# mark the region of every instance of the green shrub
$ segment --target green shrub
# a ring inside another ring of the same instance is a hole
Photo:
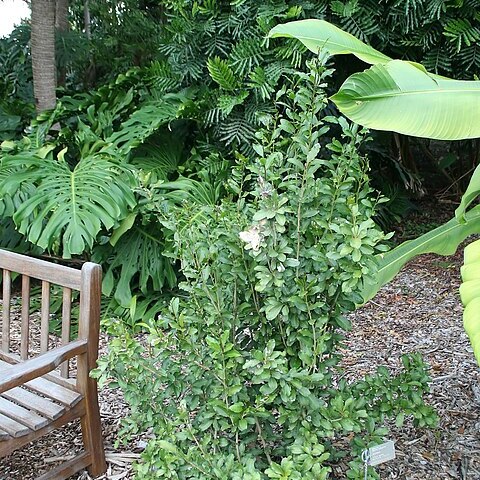
[[[202,206],[190,201],[166,215],[159,214],[165,227],[172,231],[171,255],[181,262],[181,293],[155,321],[144,324],[149,333],[146,346],[130,335],[122,322],[110,321],[109,328],[114,335],[108,356],[101,361],[97,375],[121,387],[131,408],[131,415],[125,422],[122,438],[148,429],[150,439],[136,470],[140,479],[326,479],[332,466],[348,454],[349,465],[348,478],[364,478],[359,454],[364,447],[381,442],[385,417],[395,417],[400,426],[405,415],[413,415],[416,426],[433,425],[436,417],[422,399],[429,378],[419,357],[404,357],[404,371],[393,378],[385,368],[359,382],[349,383],[342,378],[340,363],[343,332],[351,327],[344,314],[355,309],[363,285],[375,275],[374,253],[385,250],[382,243],[386,238],[372,220],[378,200],[368,183],[368,162],[357,153],[365,134],[344,120],[323,116],[327,101],[323,88],[331,71],[312,62],[309,74],[298,74],[296,84],[277,93],[277,113],[261,118],[265,127],[258,135],[257,158],[253,163],[240,155],[229,185],[232,194],[217,205]],[[327,144],[324,138],[332,122],[340,125],[343,135]],[[370,478],[378,478],[372,469]]]

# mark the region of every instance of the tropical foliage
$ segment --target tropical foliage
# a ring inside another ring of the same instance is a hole
[[[386,112],[412,96],[411,76],[429,87],[428,99],[446,90],[436,115],[449,106],[454,92],[477,83],[450,80],[428,72],[419,64],[391,60],[390,56],[418,60],[432,51],[431,44],[411,33],[431,26],[435,41],[448,42],[451,64],[473,44],[477,19],[463,7],[477,2],[444,2],[432,11],[433,0],[344,1],[272,0],[198,0],[70,0],[71,30],[57,34],[57,67],[63,79],[55,109],[33,118],[28,27],[18,29],[10,39],[0,40],[0,140],[0,227],[2,247],[61,257],[66,261],[94,260],[104,265],[105,325],[111,335],[109,354],[100,362],[97,377],[122,389],[132,413],[123,423],[122,440],[147,430],[149,442],[136,469],[138,478],[216,479],[327,479],[341,461],[348,479],[365,479],[360,452],[382,441],[389,421],[432,427],[437,419],[423,399],[429,380],[425,363],[416,355],[403,357],[403,368],[394,375],[383,367],[362,379],[347,383],[341,369],[343,335],[351,326],[346,316],[397,272],[408,258],[424,251],[450,251],[472,231],[478,231],[479,207],[469,208],[480,187],[473,181],[455,219],[426,236],[389,252],[377,221],[391,204],[372,188],[367,155],[368,133],[340,116],[327,97],[337,81],[324,56],[312,62],[321,46],[336,54],[352,52],[374,67],[343,86],[333,101],[349,115],[378,121],[388,129],[400,123],[412,134],[431,134],[437,127],[430,122],[415,123],[414,100],[392,120]],[[332,19],[375,46],[388,44],[387,56],[324,21],[308,22],[314,37],[303,41],[268,38],[268,31],[284,34],[295,26],[293,37],[302,36],[307,16]],[[472,312],[476,263],[474,255],[465,266],[464,301]],[[371,143],[370,152],[388,156],[388,141]],[[466,22],[455,30],[450,21],[454,8]],[[446,124],[451,138],[461,138],[466,132]],[[407,184],[406,168],[396,158],[392,162]],[[377,83],[390,95],[380,97],[371,88]],[[476,136],[476,123],[471,121],[469,136]],[[319,22],[326,35],[315,38]],[[438,61],[438,73],[446,70],[446,62]],[[468,328],[475,343],[478,331]],[[368,478],[379,478],[371,467]]]
[[[375,276],[374,252],[383,251],[386,237],[371,220],[379,200],[369,185],[367,160],[357,153],[365,133],[342,118],[324,118],[327,101],[323,86],[331,72],[313,63],[310,73],[300,75],[290,89],[282,88],[276,95],[276,111],[264,119],[264,128],[259,133],[253,162],[240,156],[229,183],[231,193],[216,205],[201,205],[192,198],[166,214],[158,213],[163,225],[173,233],[171,255],[180,262],[183,279],[180,291],[155,321],[147,322],[148,348],[130,335],[122,323],[110,322],[109,328],[114,337],[108,357],[101,362],[99,372],[104,380],[112,376],[131,406],[132,416],[124,422],[125,439],[134,432],[149,430],[149,442],[136,469],[138,478],[219,479],[327,479],[339,458],[350,452],[347,479],[365,478],[360,450],[380,442],[387,429],[383,427],[386,417],[394,417],[399,425],[409,416],[417,426],[434,425],[435,416],[422,400],[428,380],[423,363],[417,356],[403,358],[404,370],[394,377],[384,368],[358,382],[348,383],[341,378],[339,346],[350,323],[344,316],[359,300],[363,282]],[[341,128],[342,135],[329,141],[327,135],[333,123]],[[368,478],[379,478],[371,467]]]
[[[36,120],[28,136],[19,141],[4,142],[2,146],[0,189],[2,193],[1,214],[7,226],[15,225],[18,232],[34,246],[65,258],[87,255],[102,261],[106,268],[104,290],[106,294],[113,294],[118,304],[128,307],[136,290],[148,294],[152,289],[159,290],[165,283],[173,287],[175,279],[170,262],[162,257],[160,248],[157,262],[152,262],[152,238],[156,241],[153,245],[162,244],[162,233],[158,222],[148,222],[148,217],[142,216],[142,207],[146,195],[152,195],[156,190],[159,179],[152,182],[152,175],[158,176],[158,169],[162,170],[161,180],[167,179],[171,170],[152,159],[150,164],[141,160],[149,144],[144,142],[169,122],[176,133],[175,121],[188,96],[179,94],[166,96],[150,85],[150,69],[143,72],[135,71],[92,93],[62,98],[54,112],[46,114]],[[126,262],[124,257],[126,244],[135,255],[131,262]],[[122,233],[126,235],[118,248],[114,248]],[[52,127],[57,121],[64,125],[59,131]],[[157,148],[156,154],[160,156],[165,149],[163,145]],[[14,237],[19,246],[23,246],[22,237]],[[135,150],[142,144],[138,157]],[[129,218],[137,219],[128,225]]]
[[[422,63],[431,72],[452,75],[457,78],[471,78],[479,71],[480,63],[478,41],[480,37],[480,23],[476,14],[480,6],[480,2],[476,0],[445,1],[441,0],[388,0],[380,2],[372,0],[347,0],[343,1],[330,1],[326,18],[358,38],[393,56]]]
[[[0,39],[0,141],[7,140],[16,137],[26,125],[34,112],[33,99],[32,72],[28,46],[28,41],[30,33],[28,28],[24,26],[15,29],[7,39]]]
[[[399,132],[436,138],[452,139],[480,137],[480,126],[477,113],[480,108],[479,82],[450,80],[427,72],[422,65],[387,58],[345,32],[323,21],[310,20],[278,26],[271,31],[272,36],[284,36],[296,38],[313,51],[324,49],[332,54],[351,53],[374,65],[364,72],[353,75],[346,80],[338,92],[332,98],[343,113],[359,123],[375,128],[392,129]],[[444,225],[412,241],[407,242],[379,257],[380,265],[379,275],[375,284],[365,289],[364,300],[372,298],[379,289],[396,275],[405,263],[418,254],[433,252],[444,255],[452,254],[466,237],[480,231],[479,217],[480,211],[478,206],[467,210],[480,193],[480,167],[477,167],[454,218]],[[471,305],[465,312],[465,323],[476,357],[480,356],[480,338],[477,334],[480,319],[477,313],[473,315]],[[471,282],[462,288],[464,302],[470,305],[472,298]],[[414,117],[421,115],[424,108],[428,114],[419,125]],[[393,102],[397,109],[379,111]],[[470,254],[466,254],[467,264],[472,263]],[[478,247],[472,246],[468,252],[476,252]]]

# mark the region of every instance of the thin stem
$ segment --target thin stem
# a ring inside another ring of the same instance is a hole
[[[264,452],[268,461],[271,466],[272,462],[267,445],[264,439],[262,434],[262,430],[257,418],[255,416],[256,430],[257,428],[258,437],[263,446]]]

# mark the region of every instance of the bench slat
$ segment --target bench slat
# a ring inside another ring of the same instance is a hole
[[[68,407],[72,407],[78,403],[82,399],[82,395],[43,378],[37,378],[26,383],[27,387]]]
[[[28,388],[53,400],[71,408],[81,400],[82,396],[78,393],[44,378],[38,378],[28,382],[25,384]],[[0,360],[0,369],[11,366],[11,364]]]
[[[3,282],[2,323],[2,348],[3,352],[9,352],[10,346],[10,339],[11,335],[10,328],[10,311],[11,289],[11,272],[7,270],[3,270]]]
[[[48,419],[42,417],[36,413],[32,411],[19,406],[12,402],[0,397],[0,414],[7,416],[20,423],[32,430],[37,430],[47,425],[48,423]]]
[[[70,477],[74,473],[89,466],[91,463],[91,458],[85,451],[74,458],[58,466],[41,476],[36,480],[56,480],[59,478],[63,478]]]
[[[29,323],[30,319],[29,311],[30,305],[30,277],[26,275],[22,275],[21,310],[21,340],[20,353],[22,360],[26,360],[28,358],[29,348],[29,331],[30,327]]]
[[[81,272],[78,270],[50,262],[41,260],[15,253],[2,250],[0,253],[0,267],[5,269],[29,276],[36,279],[50,281],[54,280],[56,284],[78,290],[80,289],[81,281]]]
[[[71,323],[72,296],[72,290],[68,288],[63,288],[62,315],[62,332],[61,337],[62,345],[66,345],[70,341]],[[69,361],[62,363],[61,370],[61,376],[65,378],[69,378]]]
[[[0,413],[0,428],[6,432],[11,436],[15,438],[28,434],[31,430],[27,427],[4,415]]]
[[[50,310],[50,283],[46,281],[42,281],[41,311],[41,320],[40,343],[40,352],[45,353],[48,349],[49,332]]]
[[[27,361],[23,362],[0,369],[0,393],[21,385],[33,379],[38,378],[43,375],[54,370],[58,367],[66,360],[76,356],[80,356],[85,353],[88,347],[86,339],[78,339],[64,346],[56,348]]]
[[[83,264],[81,271],[55,264],[0,250],[0,278],[3,270],[3,312],[0,321],[0,359],[7,362],[0,362],[0,458],[10,455],[13,451],[75,419],[81,419],[84,453],[43,475],[40,480],[60,480],[70,476],[83,468],[90,466],[91,473],[95,476],[103,474],[106,469],[96,382],[88,375],[96,365],[98,353],[101,288],[101,266],[90,262]],[[63,286],[62,325],[61,345],[49,350],[49,330],[51,285]],[[30,317],[30,279],[41,280],[42,292],[42,303],[39,309],[40,331],[30,326],[30,320],[37,323],[37,313]],[[10,340],[12,327],[10,305],[12,299],[10,271],[14,275],[20,274],[22,286],[20,297],[21,304],[18,314],[16,308],[13,329],[15,335],[13,349]],[[78,334],[76,340],[70,341],[71,302],[71,289],[79,292]],[[68,380],[70,362],[75,365],[76,380]]]
[[[58,419],[66,411],[65,407],[56,404],[49,400],[24,389],[20,387],[16,387],[3,393],[1,396],[22,406],[35,411],[40,414],[52,420]]]

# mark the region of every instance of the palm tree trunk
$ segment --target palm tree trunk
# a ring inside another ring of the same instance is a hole
[[[59,31],[64,32],[69,30],[68,11],[69,0],[56,0],[55,24],[55,28]]]
[[[31,0],[32,15],[31,20],[31,40],[32,62],[35,104],[38,112],[55,108],[56,102],[56,74],[55,51],[55,0]]]
[[[89,4],[89,0],[84,0],[84,28],[87,39],[90,40],[91,38],[91,22]]]
[[[69,0],[56,0],[55,25],[56,32],[59,34],[60,38],[70,29],[68,18],[68,10]],[[63,64],[59,66],[58,71],[57,84],[60,86],[65,86],[66,82],[67,66]]]

